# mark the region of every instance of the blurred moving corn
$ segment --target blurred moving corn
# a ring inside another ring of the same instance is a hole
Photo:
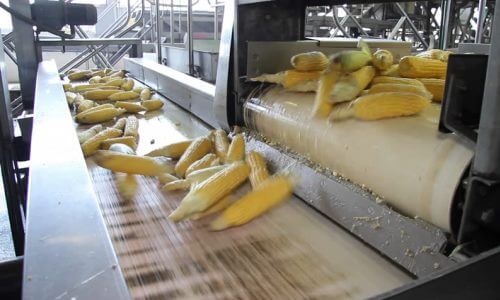
[[[379,75],[382,76],[396,77],[400,77],[399,70],[399,64],[394,64],[386,70],[380,71],[379,70]]]
[[[168,158],[176,159],[180,158],[192,142],[194,140],[185,140],[187,141],[183,141],[170,144],[161,147],[153,150],[146,154],[144,155],[154,157],[161,156],[170,157]]]
[[[89,156],[95,153],[99,148],[102,142],[107,139],[112,138],[118,137],[122,135],[122,131],[117,129],[112,128],[108,128],[100,132],[86,141],[81,145],[82,151],[85,157]]]
[[[329,100],[332,91],[341,74],[342,67],[339,56],[333,56],[330,60],[330,64],[321,77],[319,81],[318,89],[316,93],[314,104],[312,111],[312,117],[325,118],[329,115],[333,107]]]
[[[117,189],[119,194],[122,198],[123,200],[128,201],[132,200],[135,195],[137,192],[138,188],[138,184],[137,180],[135,176],[131,174],[115,174],[115,185]]]
[[[194,220],[198,220],[205,217],[209,216],[223,210],[229,206],[234,202],[232,195],[228,195],[204,211],[202,212],[193,214],[190,219]]]
[[[175,167],[175,172],[178,177],[184,177],[187,169],[192,163],[200,159],[212,150],[212,142],[206,137],[199,137],[192,142],[185,151],[180,158]]]
[[[403,84],[399,84],[383,83],[381,84],[375,84],[369,89],[367,94],[373,94],[385,92],[395,92],[414,93],[429,99],[431,99],[433,95],[425,87],[413,85]]]
[[[360,93],[363,90],[369,85],[376,73],[375,68],[371,66],[365,66],[354,72],[345,75],[341,77],[339,81],[334,85],[333,90],[330,101],[335,103],[340,102],[349,101],[355,99]]]
[[[372,64],[378,69],[384,71],[384,70],[388,70],[393,64],[394,59],[392,54],[390,51],[382,49],[378,49],[373,55],[372,60]]]
[[[114,144],[124,144],[130,147],[131,149],[136,150],[137,146],[135,138],[130,136],[126,136],[124,137],[120,137],[107,139],[102,142],[100,147],[104,150],[109,150],[110,146]]]
[[[128,116],[126,122],[124,130],[124,136],[128,136],[137,137],[138,135],[139,123],[138,119],[134,116]]]
[[[249,179],[253,189],[259,186],[262,182],[266,180],[269,176],[265,161],[261,154],[255,151],[250,151],[246,157],[246,161],[249,166],[251,170],[249,177]]]
[[[432,100],[437,102],[441,102],[444,97],[445,85],[445,80],[443,79],[427,78],[420,78],[419,81],[423,83],[427,90],[433,95]]]
[[[210,226],[212,230],[222,230],[230,227],[242,225],[249,222],[282,202],[290,197],[293,191],[293,184],[290,178],[286,176],[273,176],[261,183],[258,187],[241,198],[225,209],[221,215],[217,219],[212,222]]]
[[[449,55],[453,54],[453,52],[444,50],[436,49],[431,49],[420,53],[416,55],[418,57],[430,59],[441,60],[439,61],[447,62],[449,58]]]
[[[312,80],[317,80],[321,77],[321,72],[319,71],[303,71],[291,70],[287,70],[284,74],[283,80],[281,82],[284,88],[290,88],[300,83],[305,82]]]
[[[149,157],[125,154],[107,150],[98,150],[96,153],[95,160],[98,165],[111,171],[116,172],[149,176],[155,176],[166,173],[170,173],[173,171],[171,165],[160,163],[153,158]]]
[[[405,56],[400,60],[399,67],[399,72],[402,77],[417,78],[443,78],[446,76],[447,64],[441,61],[432,59],[428,59],[419,57],[411,56]]]
[[[100,124],[93,126],[90,128],[82,132],[78,133],[78,135],[79,143],[82,144],[91,138],[96,135],[103,130],[103,126]]]
[[[229,146],[228,151],[226,157],[224,161],[226,163],[230,163],[242,160],[244,160],[245,156],[245,143],[244,138],[242,134],[238,134],[233,137],[233,138],[230,145]]]
[[[225,160],[229,146],[229,143],[227,135],[225,131],[221,129],[219,129],[214,132],[214,142],[215,154],[223,161]]]
[[[413,85],[417,86],[424,87],[424,86],[419,80],[410,78],[388,77],[390,76],[375,76],[372,81],[372,85],[384,83],[393,84],[404,84]]]
[[[301,71],[321,71],[325,70],[328,66],[329,62],[328,58],[321,52],[317,51],[302,53],[295,55],[291,58],[291,64],[296,70]]]
[[[163,173],[163,174],[158,175],[158,179],[161,184],[163,185],[170,182],[175,181],[180,179],[171,174],[167,173]]]

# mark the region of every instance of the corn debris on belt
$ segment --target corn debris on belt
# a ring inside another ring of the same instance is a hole
[[[395,84],[403,84],[414,85],[422,87],[424,87],[423,83],[416,79],[408,78],[391,77],[387,76],[375,76],[372,81],[372,85],[384,83]]]
[[[417,78],[441,78],[446,77],[447,63],[437,60],[418,57],[412,56],[406,56],[401,59],[399,63],[399,72],[402,77]]]
[[[108,99],[108,100],[113,101],[118,101],[131,100],[138,99],[140,95],[132,91],[123,91],[121,92],[115,93],[109,96]]]
[[[214,132],[214,142],[215,154],[223,161],[225,160],[229,146],[229,143],[227,135],[225,131],[223,130],[219,129]]]
[[[125,136],[127,137],[122,137],[112,138],[104,140],[101,144],[101,148],[105,150],[109,149],[111,145],[116,144],[124,144],[128,146],[132,149],[134,150],[138,147],[137,146],[135,138],[130,136]]]
[[[233,137],[233,138],[230,145],[229,146],[227,154],[225,161],[225,163],[230,163],[238,161],[243,160],[245,156],[245,143],[244,138],[242,134],[238,134]]]
[[[170,157],[168,158],[176,159],[180,158],[192,142],[192,140],[185,140],[187,141],[183,141],[170,144],[161,147],[153,150],[146,154],[146,156],[150,156],[154,157],[161,156]]]
[[[329,63],[328,59],[322,52],[316,51],[311,52],[303,53],[296,55],[291,58],[291,64],[296,70],[301,71],[322,71],[326,69]]]
[[[290,178],[286,176],[274,176],[261,183],[258,187],[241,198],[224,210],[222,214],[217,219],[212,222],[210,226],[212,230],[222,230],[230,227],[242,225],[250,221],[266,212],[291,196],[293,189],[293,184]]]
[[[373,94],[385,92],[395,92],[414,93],[429,99],[431,99],[433,95],[425,87],[413,85],[403,84],[385,83],[380,84],[375,84],[368,90],[368,94]]]
[[[370,94],[360,97],[347,105],[337,107],[330,116],[330,121],[339,120],[351,117],[355,117],[361,120],[369,121],[397,117],[414,115],[420,112],[428,106],[430,102],[429,99],[413,93],[389,92],[384,93]]]
[[[250,151],[246,157],[246,161],[249,166],[251,170],[249,177],[249,179],[253,189],[257,187],[270,176],[267,169],[265,160],[260,153],[254,151]]]
[[[393,65],[393,61],[394,59],[392,54],[390,51],[382,49],[378,49],[373,55],[372,59],[372,63],[377,69],[382,70],[387,70]]]
[[[340,102],[349,101],[355,99],[360,93],[363,90],[369,85],[375,75],[375,68],[371,66],[365,66],[356,71],[349,74],[343,75],[338,82],[334,85],[333,90],[330,101],[335,103]]]
[[[86,124],[92,124],[104,122],[111,120],[118,116],[122,115],[125,111],[124,109],[118,108],[102,108],[104,109],[96,110],[83,114],[78,120],[78,122]]]
[[[420,53],[416,55],[418,57],[430,59],[441,60],[439,61],[447,62],[449,58],[449,55],[453,54],[453,52],[444,50],[436,49],[431,49]]]
[[[329,101],[330,96],[334,86],[338,80],[341,74],[342,66],[338,56],[335,56],[330,59],[331,62],[329,66],[324,72],[319,81],[318,90],[317,90],[312,111],[312,117],[322,118],[326,118],[330,113],[332,109],[332,105]]]
[[[122,131],[117,129],[112,128],[108,128],[100,132],[86,141],[81,145],[82,151],[85,157],[89,156],[95,153],[99,148],[102,142],[107,139],[112,138],[118,137],[122,135]]]
[[[161,109],[164,105],[163,101],[159,99],[154,99],[150,100],[144,100],[139,103],[148,111],[152,111],[156,110]]]
[[[116,102],[115,103],[115,107],[124,109],[129,113],[138,113],[147,109],[141,105],[141,104],[137,102],[132,102],[118,101]]]
[[[210,167],[211,163],[218,157],[216,155],[212,153],[208,153],[202,158],[194,162],[190,165],[186,171],[186,176],[193,172],[194,171],[205,168]]]
[[[100,124],[93,126],[90,128],[82,132],[78,133],[78,135],[79,143],[82,144],[91,138],[96,135],[103,130],[103,126]]]
[[[138,135],[139,123],[138,119],[134,116],[128,116],[126,122],[124,130],[124,136],[128,136],[137,137]]]
[[[153,158],[149,157],[140,156],[120,153],[118,152],[106,150],[97,150],[95,160],[98,165],[111,171],[116,172],[149,176],[156,176],[165,173],[171,173],[173,168],[169,165],[160,163]]]
[[[286,70],[283,79],[281,83],[282,84],[284,88],[290,88],[300,83],[305,82],[312,80],[317,80],[319,79],[321,75],[321,71],[306,71]]]
[[[180,158],[175,167],[175,172],[178,177],[184,177],[187,169],[192,163],[200,159],[212,150],[212,144],[211,140],[206,137],[199,137],[192,142],[185,151]]]
[[[180,203],[178,208],[171,213],[168,218],[175,222],[183,220],[196,213],[202,212],[229,194],[245,181],[250,173],[250,169],[246,163],[242,161],[232,164],[207,179],[198,185],[188,193]]]
[[[433,95],[432,100],[437,102],[441,102],[444,96],[445,86],[445,80],[443,79],[429,78],[420,78],[419,81],[421,81],[429,92]]]

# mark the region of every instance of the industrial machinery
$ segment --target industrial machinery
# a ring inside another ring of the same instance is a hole
[[[263,217],[245,226],[218,233],[208,232],[203,223],[191,222],[172,224],[165,217],[182,195],[158,193],[155,180],[145,177],[140,179],[140,195],[131,202],[120,201],[113,183],[113,175],[82,156],[56,67],[52,61],[39,63],[36,84],[22,296],[27,299],[44,298],[123,298],[152,299],[232,298],[355,299],[373,297],[383,299],[470,299],[495,299],[499,292],[493,272],[500,264],[498,206],[495,201],[498,180],[500,136],[495,115],[499,110],[497,76],[500,70],[494,50],[488,55],[458,54],[450,57],[443,107],[435,105],[418,116],[371,122],[350,120],[332,125],[310,119],[308,112],[315,94],[286,91],[277,86],[252,82],[247,79],[263,73],[284,70],[291,55],[316,49],[328,54],[355,48],[355,41],[317,38],[305,40],[305,10],[309,6],[342,4],[347,1],[225,1],[215,85],[141,57],[124,59],[128,76],[169,100],[162,113],[146,114],[141,119],[139,153],[144,153],[158,144],[204,135],[214,127],[230,131],[236,125],[245,128],[247,150],[257,150],[264,154],[271,170],[286,170],[298,177],[292,200]],[[410,54],[411,43],[366,39],[371,48],[390,48],[396,57]],[[500,46],[500,32],[492,31],[492,48]],[[493,28],[500,28],[500,10],[497,10]],[[189,57],[189,69],[193,68],[193,57]]]

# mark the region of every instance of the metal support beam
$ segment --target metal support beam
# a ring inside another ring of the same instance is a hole
[[[484,29],[484,19],[486,7],[486,0],[479,0],[478,9],[479,14],[478,19],[478,26],[476,32],[475,39],[475,43],[481,43]]]
[[[159,10],[160,4],[160,0],[156,0],[155,6],[155,10],[156,30],[156,36],[157,56],[157,60],[160,65],[162,63],[161,44],[161,31],[160,12],[160,8]]]
[[[188,0],[187,9],[187,21],[188,47],[188,53],[189,69],[189,73],[190,75],[194,75],[194,59],[193,38],[192,17],[192,0]]]

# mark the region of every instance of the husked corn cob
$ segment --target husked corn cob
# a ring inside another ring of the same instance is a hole
[[[213,153],[209,153],[205,155],[205,156],[198,160],[194,162],[187,168],[186,172],[186,176],[193,172],[194,171],[205,168],[210,167],[211,163],[218,157]]]
[[[174,181],[178,180],[180,179],[171,174],[167,173],[163,173],[163,174],[158,175],[159,182],[164,185],[165,184]]]
[[[377,69],[382,70],[386,70],[390,68],[393,64],[393,60],[394,60],[392,53],[390,51],[382,49],[378,49],[373,55],[372,59],[372,63]]]
[[[399,64],[394,64],[387,69],[388,70],[379,71],[379,75],[382,76],[396,77],[400,77],[399,70]]]
[[[126,78],[128,79],[124,79],[122,85],[121,84],[121,89],[125,91],[132,91],[132,90],[134,86],[134,80],[130,79],[132,78]]]
[[[78,101],[77,108],[77,113],[80,113],[85,111],[97,105],[96,104],[96,103],[90,100],[80,100],[82,101]],[[75,102],[76,104],[76,101]]]
[[[445,86],[445,80],[443,79],[427,78],[420,78],[419,81],[423,83],[426,88],[432,95],[432,100],[436,102],[441,102],[444,96]]]
[[[123,83],[123,79],[119,77],[105,77],[101,79],[101,81],[102,83],[108,86],[115,86],[119,88],[121,88],[121,86]]]
[[[116,102],[115,103],[115,107],[121,108],[125,109],[128,113],[138,113],[147,109],[140,104],[141,103],[135,102],[128,102],[118,101]]]
[[[250,151],[246,157],[246,161],[249,166],[251,170],[249,177],[249,179],[253,189],[257,187],[270,176],[267,169],[265,160],[260,153],[254,151]]]
[[[128,146],[124,144],[121,143],[111,144],[108,150],[124,154],[135,155],[137,155],[136,154],[135,150]],[[101,144],[102,146],[102,143]]]
[[[312,80],[317,80],[319,79],[321,75],[321,71],[302,71],[292,70],[289,70],[285,71],[283,79],[281,83],[285,88],[290,88],[300,83]]]
[[[118,90],[103,90],[99,89],[97,90],[91,90],[84,93],[83,95],[86,99],[95,100],[108,100],[108,96],[109,97],[112,95],[121,92]]]
[[[116,172],[149,176],[156,176],[165,173],[170,173],[173,171],[171,166],[166,164],[162,164],[155,160],[154,158],[127,154],[106,150],[97,150],[95,161],[98,165],[111,171]]]
[[[348,50],[350,51],[344,51],[339,53],[338,56],[340,60],[340,63],[344,72],[352,72],[357,70],[365,66],[371,62],[372,58],[371,54],[369,54],[364,51]]]
[[[118,70],[114,71],[108,74],[108,76],[113,77],[118,77],[123,78],[125,76],[125,72],[122,70]]]
[[[175,171],[178,177],[184,177],[186,171],[191,164],[204,156],[212,150],[212,142],[206,137],[199,137],[192,142],[187,148],[180,158],[175,167]]]
[[[439,61],[447,62],[450,54],[453,54],[453,52],[444,50],[436,49],[431,49],[420,53],[416,55],[418,57],[430,59],[441,60]]]
[[[322,52],[316,51],[311,52],[302,53],[295,55],[291,58],[291,64],[296,70],[301,71],[322,71],[326,69],[329,63],[328,59]]]
[[[185,190],[189,189],[191,185],[190,181],[184,179],[180,179],[178,180],[172,181],[165,184],[162,188],[163,191],[170,191],[181,190]]]
[[[79,71],[72,73],[68,75],[68,79],[71,81],[77,81],[87,79],[91,73],[90,71],[86,70],[84,71]]]
[[[96,135],[103,130],[103,126],[100,124],[93,126],[90,128],[84,131],[77,134],[78,135],[79,143],[82,144],[91,138]]]
[[[135,175],[129,174],[115,174],[115,185],[117,189],[119,194],[123,200],[128,201],[132,200],[136,193],[138,189],[138,184]]]
[[[222,230],[230,227],[242,225],[249,222],[277,205],[283,201],[289,198],[293,191],[293,184],[290,178],[285,176],[274,176],[262,182],[259,186],[225,209],[219,217],[212,222],[210,226],[212,230]]]
[[[101,148],[104,150],[109,150],[110,146],[114,144],[123,144],[128,146],[132,149],[135,150],[137,147],[136,141],[134,137],[126,136],[128,137],[122,137],[112,138],[104,140],[101,144]]]
[[[137,86],[139,87],[134,87],[133,90],[135,93],[140,94],[142,92],[143,88],[144,87]]]
[[[87,84],[75,85],[73,89],[74,89],[75,92],[81,92],[87,89],[96,89],[103,85],[104,84],[98,83],[96,84]]]
[[[417,79],[407,78],[392,77],[386,76],[375,76],[372,81],[372,85],[384,83],[395,84],[406,84],[424,87],[424,85],[419,81]]]
[[[432,94],[424,87],[420,86],[404,84],[395,84],[383,83],[381,84],[375,84],[369,89],[368,94],[373,94],[385,92],[393,92],[414,93],[424,97],[428,99],[432,99]]]
[[[402,77],[417,78],[441,78],[446,77],[447,63],[437,60],[423,58],[419,57],[411,56],[406,56],[401,59],[399,65],[399,72]]]
[[[164,104],[162,100],[158,99],[154,99],[150,100],[144,100],[140,102],[143,107],[146,108],[147,111],[152,111],[157,110],[162,108]]]
[[[69,83],[65,83],[64,85],[63,83],[63,90],[66,92],[73,92],[74,90],[73,85]]]
[[[123,117],[123,118],[118,119],[112,127],[116,129],[124,130],[126,123],[127,118]]]
[[[65,92],[65,94],[68,105],[73,105],[73,103],[74,103],[77,96],[75,93],[71,92]]]
[[[97,84],[101,82],[99,81],[103,78],[100,76],[94,76],[90,78],[89,81],[90,84]]]
[[[227,166],[218,166],[216,167],[210,167],[194,171],[187,175],[186,174],[186,179],[178,179],[167,182],[162,188],[165,191],[170,191],[182,189],[187,189],[195,187],[199,184],[213,175],[218,172],[224,169]]]
[[[234,201],[233,196],[229,195],[217,202],[204,211],[202,212],[193,214],[190,219],[194,220],[198,220],[205,217],[213,214],[223,210],[232,204]]]
[[[83,116],[91,112],[107,108],[114,108],[114,106],[110,104],[104,104],[102,105],[97,105],[82,112],[77,114],[75,117],[75,119],[78,123],[82,117]]]
[[[414,93],[390,92],[383,93],[370,94],[360,97],[348,105],[340,107],[333,111],[330,117],[331,121],[343,119],[351,117],[355,117],[361,120],[369,121],[374,120],[397,117],[414,115],[419,113],[429,105],[430,101],[429,99]]]
[[[151,98],[151,90],[149,88],[145,88],[143,89],[139,92],[140,96],[140,99],[144,101],[152,99]]]
[[[329,100],[331,94],[333,90],[334,86],[337,82],[341,74],[342,66],[339,55],[331,57],[329,67],[325,70],[321,77],[319,81],[318,90],[317,90],[312,111],[312,116],[318,118],[326,118],[330,113],[333,107]]]
[[[168,218],[175,222],[188,218],[194,214],[205,210],[229,194],[247,179],[250,169],[246,163],[242,161],[232,164],[203,181],[189,192],[181,202],[178,208],[171,213]]]
[[[285,76],[285,71],[274,74],[263,74],[261,75],[250,79],[250,81],[257,82],[263,82],[280,84],[282,83]]]
[[[230,145],[229,146],[227,154],[225,159],[225,163],[232,163],[237,161],[244,160],[245,156],[245,143],[244,138],[242,134],[238,134],[233,137],[233,138]]]
[[[180,158],[192,142],[192,140],[185,140],[187,141],[183,141],[170,144],[161,147],[153,150],[146,154],[146,156],[150,156],[154,157],[163,156],[168,157],[173,159],[177,159]]]
[[[122,133],[122,131],[117,129],[111,128],[107,128],[91,138],[86,141],[81,145],[82,151],[85,157],[86,157],[95,153],[98,149],[103,141],[110,138],[114,138],[120,136]]]
[[[128,116],[127,118],[125,127],[124,132],[124,136],[128,136],[137,137],[138,135],[139,122],[135,116]]]
[[[120,115],[124,113],[125,111],[124,109],[116,108],[104,108],[102,109],[93,111],[86,113],[82,115],[76,120],[80,123],[87,124],[92,124],[105,122],[111,120]]]
[[[342,76],[338,82],[334,85],[333,90],[330,101],[335,103],[340,102],[349,101],[354,99],[358,96],[360,92],[368,86],[375,75],[375,68],[371,66],[365,66],[356,71],[346,75]]]
[[[136,93],[131,91],[126,91],[122,92],[114,93],[107,98],[112,101],[113,101],[133,100],[139,98],[139,94]]]
[[[225,131],[220,129],[219,129],[214,132],[214,142],[215,154],[223,161],[225,160],[229,146],[229,143],[227,135]]]

